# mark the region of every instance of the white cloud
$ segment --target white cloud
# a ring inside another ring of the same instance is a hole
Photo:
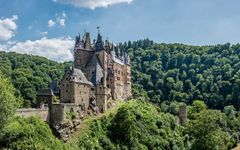
[[[62,13],[63,14],[58,15],[60,14],[55,14],[55,19],[54,20],[52,19],[51,18],[48,22],[48,27],[52,27],[56,25],[65,26],[65,23],[67,16],[64,10]]]
[[[48,27],[52,27],[57,23],[51,19],[48,21]]]
[[[45,32],[41,32],[39,33],[40,35],[45,37],[48,33],[46,30]]]
[[[111,5],[122,3],[130,3],[134,0],[53,0],[54,2],[58,2],[67,4],[71,4],[77,7],[84,7],[92,9],[94,9],[98,7],[107,7]]]
[[[57,18],[57,23],[61,26],[65,26],[65,19]]]
[[[19,42],[13,45],[6,49],[6,51],[13,51],[19,53],[31,54],[46,57],[49,59],[59,61],[67,61],[72,60],[73,56],[72,55],[72,50],[74,46],[74,40],[73,40],[70,38],[54,38],[50,39],[46,38],[41,38],[43,39],[33,41],[29,40],[28,40],[24,42]],[[7,47],[2,46],[2,48],[6,48]],[[0,44],[0,48],[1,50],[1,46]]]
[[[15,21],[19,18],[18,17],[17,15],[13,15],[11,18],[7,18],[3,19],[5,18],[0,19],[0,41],[6,41],[10,39],[15,35],[14,32],[16,31],[17,27],[17,25]]]

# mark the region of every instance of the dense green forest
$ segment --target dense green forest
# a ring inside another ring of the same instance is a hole
[[[212,108],[221,109],[226,105],[232,105],[239,110],[240,104],[240,44],[233,45],[227,44],[211,46],[192,46],[180,44],[155,44],[150,40],[147,39],[136,42],[130,42],[122,44],[122,47],[129,50],[131,58],[132,71],[132,75],[134,86],[134,88],[141,89],[143,88],[146,92],[142,91],[141,93],[133,93],[138,94],[144,93],[144,97],[148,96],[150,101],[157,103],[164,101],[171,101],[186,102],[187,104],[191,104],[193,100],[198,99],[204,100],[208,107]]]
[[[120,45],[121,48],[129,51],[131,57],[133,89],[133,94],[136,96],[141,96],[150,101],[156,103],[160,103],[164,101],[176,101],[191,104],[194,99],[203,99],[209,108],[223,109],[224,105],[232,105],[239,110],[240,102],[240,44],[233,45],[227,44],[211,46],[192,46],[180,44],[157,44],[150,40],[146,39],[134,42],[126,42]],[[64,74],[64,70],[71,65],[71,62],[61,63],[54,62],[42,57],[12,53],[0,52],[0,69],[4,75],[10,78],[14,86],[19,92],[25,100],[25,106],[34,106],[35,102],[37,88],[46,87],[53,80],[60,80]]]
[[[81,132],[81,137],[78,138],[76,142],[65,143],[53,136],[48,125],[39,119],[34,117],[26,118],[14,117],[13,114],[19,103],[18,92],[13,86],[11,82],[0,73],[0,117],[0,149],[29,149],[33,150],[42,149],[54,149],[58,150],[81,149],[107,149],[111,150],[143,149],[189,150],[221,150],[230,149],[236,146],[240,139],[239,127],[240,125],[240,113],[232,106],[225,106],[223,111],[218,110],[208,109],[204,102],[199,100],[193,101],[192,105],[188,107],[188,123],[181,125],[176,123],[176,116],[179,110],[179,106],[184,105],[184,103],[165,101],[158,105],[154,105],[142,100],[134,100],[127,102],[117,110],[117,112],[92,121],[88,129]],[[135,91],[138,91],[136,87]]]
[[[207,107],[203,101],[195,100],[191,106],[188,106],[189,112],[189,120],[187,124],[183,125],[176,124],[175,116],[173,112],[178,111],[180,105],[184,105],[186,104],[174,102],[162,105],[161,107],[155,106],[144,101],[134,100],[128,102],[117,110],[116,115],[111,115],[93,121],[90,126],[89,130],[85,132],[77,142],[78,148],[93,149],[116,150],[120,149],[125,150],[129,149],[134,150],[144,150],[149,149],[153,150],[157,149],[166,150],[223,150],[230,149],[236,145],[239,141],[239,133],[238,128],[240,124],[240,117],[235,110],[233,106],[226,106],[223,112],[216,110],[207,109]]]
[[[46,88],[52,80],[60,81],[62,77],[64,74],[65,69],[69,67],[71,64],[71,62],[60,63],[53,61],[49,60],[46,58],[42,57],[23,54],[19,54],[12,52],[6,53],[8,52],[1,52],[0,50],[0,70],[5,76],[11,80],[14,86],[18,91],[19,95],[24,99],[23,107],[34,107],[36,100],[36,92],[38,88]]]
[[[132,67],[133,93],[134,97],[142,100],[133,100],[128,102],[119,108],[116,113],[95,120],[91,122],[90,126],[75,143],[69,144],[55,138],[52,134],[49,126],[37,118],[32,117],[26,119],[13,116],[15,109],[21,107],[29,107],[35,105],[36,93],[37,89],[45,87],[53,80],[60,81],[66,69],[71,66],[71,62],[61,63],[55,62],[42,57],[23,54],[0,52],[0,144],[0,148],[15,149],[109,149],[163,149],[176,150],[180,149],[193,150],[221,150],[230,149],[240,142],[240,115],[239,111],[240,101],[240,44],[233,45],[227,44],[211,46],[192,46],[180,44],[157,44],[150,40],[146,39],[135,42],[127,42],[120,45],[120,47],[129,51],[132,62]],[[176,118],[180,105],[188,105],[188,123],[181,125],[176,123]]]

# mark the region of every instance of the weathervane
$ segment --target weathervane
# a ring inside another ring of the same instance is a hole
[[[100,28],[101,27],[97,26],[98,32],[99,35],[100,33]]]

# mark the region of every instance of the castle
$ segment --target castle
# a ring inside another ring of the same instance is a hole
[[[16,114],[24,117],[33,116],[38,116],[43,120],[49,123],[53,128],[57,127],[64,122],[65,122],[68,117],[70,112],[74,112],[76,115],[76,119],[81,118],[82,114],[87,114],[91,111],[99,113],[100,112],[105,112],[107,108],[108,100],[124,100],[132,98],[131,89],[131,72],[130,59],[128,53],[117,46],[111,43],[107,40],[103,41],[100,32],[98,32],[97,39],[91,43],[90,37],[90,33],[86,32],[83,37],[77,36],[76,38],[74,50],[74,61],[73,66],[66,71],[58,87],[57,82],[52,82],[49,88],[45,89],[38,89],[37,96],[37,108],[27,109],[19,109]],[[61,103],[54,103],[54,97],[59,97]]]
[[[93,40],[91,44],[90,35],[91,34],[87,32],[82,38],[80,35],[76,37],[74,52],[74,63],[72,67],[66,72],[60,84],[60,99],[61,103],[73,103],[78,105],[84,110],[88,109],[89,104],[95,104],[103,113],[107,107],[107,100],[110,99],[116,100],[119,99],[126,99],[131,98],[131,73],[130,58],[127,52],[123,50],[111,43],[107,40],[103,41],[101,36],[100,31],[98,31],[97,40]]]

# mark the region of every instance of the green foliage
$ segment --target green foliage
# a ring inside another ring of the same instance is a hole
[[[190,105],[194,99],[200,99],[204,101],[209,108],[223,109],[227,105],[232,105],[239,110],[240,106],[240,60],[239,56],[240,52],[240,44],[233,45],[227,44],[211,46],[192,46],[180,44],[156,44],[147,39],[134,42],[130,42],[122,44],[122,48],[129,49],[131,59],[132,71],[132,80],[136,87],[137,84],[144,86],[142,87],[147,93],[151,101],[159,103],[161,101],[173,101],[184,102]]]
[[[63,145],[60,140],[57,139],[53,136],[51,131],[48,125],[39,119],[34,117],[26,118],[16,117],[10,122],[8,124],[3,130],[0,134],[0,148],[13,149],[19,150],[23,149],[30,150],[58,150],[65,149]]]
[[[157,108],[152,105],[142,101],[131,101],[121,107],[118,111],[116,115],[108,118],[103,118],[100,120],[95,120],[90,127],[90,131],[83,136],[79,141],[79,147],[90,149],[126,149],[176,149],[185,149],[184,137],[183,137],[179,126],[175,124],[175,119],[172,115],[159,112]]]
[[[149,98],[146,91],[144,90],[142,85],[137,84],[133,84],[132,87],[132,93],[133,97],[137,99],[148,100]]]
[[[42,57],[23,54],[19,54],[12,52],[6,53],[8,52],[0,52],[0,71],[2,71],[5,76],[9,78],[12,82],[14,86],[19,92],[25,101],[23,106],[26,107],[30,107],[35,105],[36,97],[36,92],[38,88],[46,88],[52,80],[55,80],[60,81],[63,75],[66,68],[71,65],[71,62],[61,63],[55,62]]]
[[[195,115],[203,111],[207,110],[207,106],[206,105],[203,101],[199,100],[194,100],[191,106],[188,107],[188,116],[191,120],[192,119],[197,116],[195,116]]]
[[[71,108],[69,112],[66,113],[66,114],[67,119],[74,120],[72,119],[76,119],[76,114],[72,108]]]
[[[230,135],[221,128],[222,127],[226,124],[224,114],[223,115],[220,111],[214,110],[206,110],[201,112],[197,115],[196,119],[189,121],[187,129],[192,139],[192,148],[190,149],[196,150],[200,150],[198,149],[205,150],[223,150],[227,148],[230,143]]]
[[[8,80],[4,78],[1,72],[0,73],[0,132],[2,128],[13,115],[17,106],[17,99],[15,95],[16,91],[12,85]]]

